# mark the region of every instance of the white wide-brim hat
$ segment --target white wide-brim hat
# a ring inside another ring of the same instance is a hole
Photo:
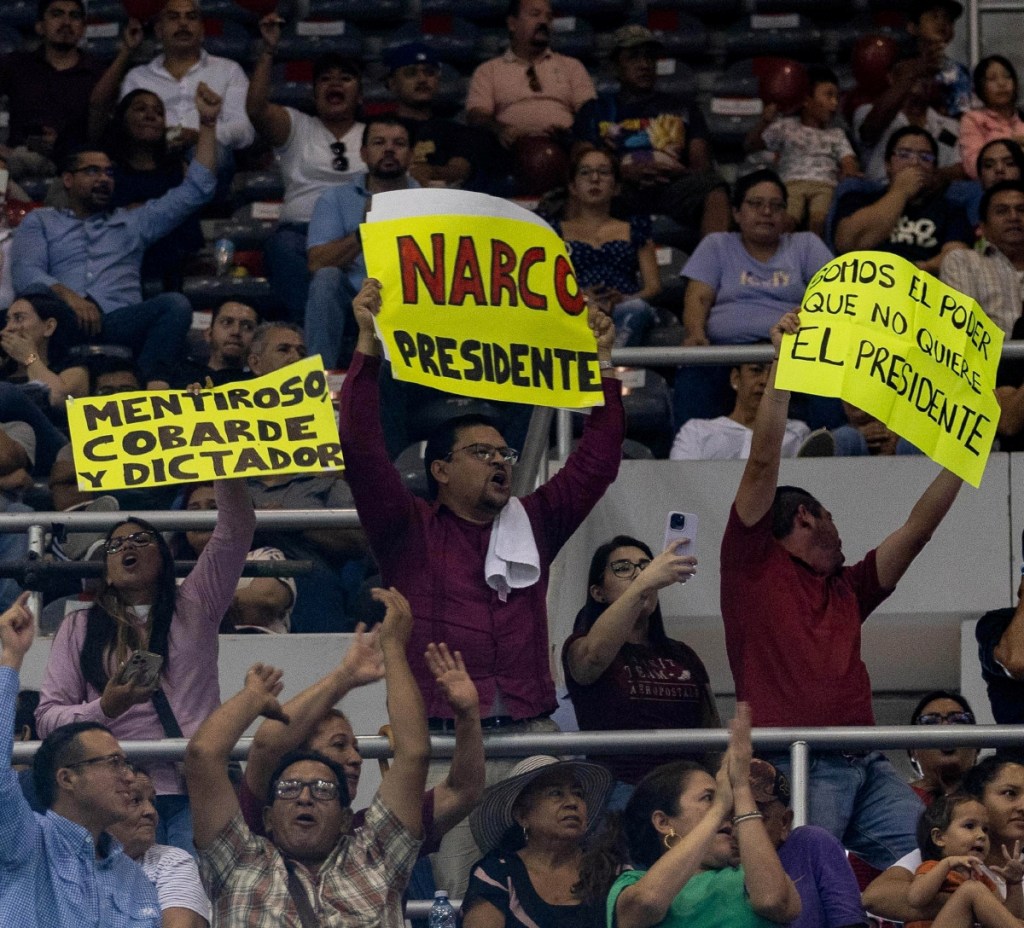
[[[582,787],[587,808],[588,834],[594,827],[613,787],[613,779],[609,770],[601,765],[581,760],[560,760],[552,756],[537,755],[526,758],[514,766],[508,777],[487,789],[480,804],[470,815],[470,826],[475,841],[482,853],[487,853],[497,846],[508,828],[515,823],[513,809],[520,794],[538,777],[556,768],[568,768],[573,771]]]

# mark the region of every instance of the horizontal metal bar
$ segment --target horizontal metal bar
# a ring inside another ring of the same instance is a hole
[[[701,366],[764,362],[771,361],[774,355],[774,348],[768,344],[724,345],[689,347],[649,347],[615,348],[612,353],[612,360],[615,365],[632,366]],[[1006,359],[1024,359],[1024,340],[1006,340],[1003,345],[1001,358]]]
[[[823,728],[755,728],[752,733],[754,747],[763,750],[788,751],[794,742],[806,742],[811,751],[854,751],[902,748],[997,747],[1020,747],[1024,742],[1024,726],[994,725],[959,726],[938,726],[833,727]],[[484,746],[487,757],[526,756],[534,754],[648,754],[722,749],[728,744],[729,734],[725,729],[533,733],[484,736]],[[122,746],[128,755],[139,760],[179,761],[183,758],[187,739],[163,739],[147,741],[122,741]],[[392,756],[389,744],[383,735],[358,736],[359,749],[364,758],[373,759]],[[431,750],[434,757],[451,757],[456,742],[452,735],[431,736]],[[16,762],[25,762],[33,756],[39,742],[15,743],[13,756]],[[244,761],[252,742],[252,738],[242,738],[232,752],[232,758]]]
[[[47,512],[15,513],[5,512],[0,520],[0,532],[24,532],[33,525],[64,526],[71,532],[103,531],[128,517],[137,517],[145,520],[161,531],[214,529],[219,514],[215,511],[133,511],[115,512]],[[311,527],[322,528],[357,528],[360,524],[356,509],[322,509],[264,510],[256,511],[256,522],[259,529],[305,530]]]

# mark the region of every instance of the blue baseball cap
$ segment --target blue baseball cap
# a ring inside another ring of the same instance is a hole
[[[393,73],[400,68],[417,64],[427,64],[437,67],[440,63],[438,56],[429,46],[422,42],[417,41],[403,44],[386,49],[383,53],[383,62],[389,74]]]

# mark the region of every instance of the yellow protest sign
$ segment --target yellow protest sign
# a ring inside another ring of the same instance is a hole
[[[588,326],[585,303],[563,240],[540,218],[502,199],[459,191],[405,190],[374,196],[372,208],[360,231],[368,275],[381,280],[383,303],[376,325],[396,378],[467,396],[578,409],[604,403],[595,339]]]
[[[342,470],[343,464],[333,404],[321,360],[318,355],[287,366],[272,374],[191,394],[183,391],[147,391],[68,401],[68,417],[79,488],[94,492],[234,477]]]
[[[935,460],[973,485],[978,486],[996,434],[1000,410],[993,391],[1004,335],[975,301],[897,256],[879,252],[851,252],[826,264],[811,280],[803,297],[798,334],[784,337],[776,381],[779,388],[826,396],[839,396],[882,421]]]

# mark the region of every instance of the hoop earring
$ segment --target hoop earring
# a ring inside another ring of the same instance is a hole
[[[681,839],[681,836],[677,835],[673,828],[671,828],[668,834],[664,835],[663,839],[663,843],[666,850],[670,850],[676,846]]]

